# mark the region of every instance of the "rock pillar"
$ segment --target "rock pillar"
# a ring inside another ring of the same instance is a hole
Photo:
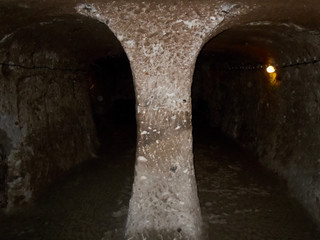
[[[120,41],[126,52],[130,61],[135,85],[138,134],[137,154],[132,198],[130,202],[126,232],[128,239],[201,239],[201,216],[194,173],[192,147],[191,104],[191,87],[194,65],[197,55],[206,39],[231,11],[238,9],[236,5],[219,5],[213,4],[209,7],[201,2],[193,6],[190,2],[180,1],[166,4],[149,1],[139,3],[132,1],[115,1],[111,3],[91,4],[82,4],[77,7],[77,11],[107,24]]]
[[[157,64],[135,64],[136,82],[138,138],[135,173],[135,177],[127,224],[127,236],[146,236],[155,238],[158,236],[167,237],[185,236],[192,239],[198,239],[201,231],[201,218],[193,165],[192,140],[191,109],[190,87],[192,74],[189,69],[180,64],[182,60],[172,57],[164,57],[168,54],[160,54],[148,60],[157,60]]]

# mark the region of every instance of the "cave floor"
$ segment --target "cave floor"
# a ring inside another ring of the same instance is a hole
[[[209,239],[224,240],[228,239],[245,240],[315,240],[320,239],[320,234],[311,220],[301,207],[288,193],[285,183],[274,174],[264,168],[252,157],[245,153],[231,141],[217,133],[199,130],[195,131],[195,145],[194,152],[199,195],[204,224]],[[9,215],[1,215],[0,220],[0,239],[5,240],[94,240],[123,239],[123,235],[134,170],[135,148],[135,128],[128,126],[113,126],[115,128],[98,132],[102,137],[102,145],[99,158],[95,158],[75,168],[37,201],[27,208],[20,209]]]

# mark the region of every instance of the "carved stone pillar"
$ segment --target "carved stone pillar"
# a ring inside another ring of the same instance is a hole
[[[90,4],[82,4],[77,7],[78,12],[97,19],[102,22],[107,24],[120,41],[129,58],[134,79],[137,107],[138,142],[133,192],[129,208],[126,233],[128,239],[201,239],[202,222],[197,192],[193,162],[192,142],[191,107],[191,88],[194,65],[198,54],[203,44],[209,36],[233,9],[237,9],[236,5],[230,5],[222,6],[213,4],[209,6],[201,2],[194,3],[183,1],[168,4],[149,1],[139,3],[132,1],[113,1],[112,3]]]

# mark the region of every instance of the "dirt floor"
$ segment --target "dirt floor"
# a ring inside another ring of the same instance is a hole
[[[288,193],[285,183],[275,175],[265,169],[252,157],[245,153],[230,140],[216,132],[196,130],[194,134],[194,149],[197,181],[202,214],[208,239],[223,240],[231,239],[240,240],[320,240],[320,233],[302,208]],[[135,148],[135,126],[118,125],[111,128],[99,131],[102,145],[98,158],[91,159],[75,169],[53,186],[43,197],[27,208],[25,207],[9,215],[1,215],[0,220],[0,240],[94,240],[123,239],[123,235],[134,172]]]

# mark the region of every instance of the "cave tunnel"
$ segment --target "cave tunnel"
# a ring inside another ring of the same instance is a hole
[[[301,8],[287,8],[292,12],[287,14],[283,5],[271,5],[265,10],[267,3],[255,12],[256,4],[239,6],[228,0],[220,6],[215,0],[162,2],[152,1],[96,1],[92,4],[77,1],[32,1],[0,0],[0,240],[111,239],[153,240],[186,239],[192,240],[213,239],[272,239],[313,240],[320,239],[319,124],[320,35],[317,23],[319,8],[310,1]]]
[[[54,12],[48,15],[23,5],[19,6],[9,5],[0,5],[1,19],[5,21],[0,43],[1,59],[1,84],[0,171],[1,239],[78,239],[80,235],[87,239],[99,239],[106,235],[108,240],[108,231],[123,227],[133,179],[136,141],[135,96],[132,76],[129,61],[120,43],[111,31],[103,23],[84,16]],[[20,18],[11,19],[16,13]]]
[[[204,220],[209,226],[209,239],[252,239],[248,236],[264,239],[318,239],[319,235],[310,217],[318,219],[318,211],[314,211],[319,201],[315,190],[319,185],[317,181],[318,177],[319,135],[316,127],[319,120],[319,46],[320,36],[319,32],[304,29],[293,24],[261,22],[235,26],[223,31],[206,43],[198,57],[195,69],[192,89],[193,111],[193,129],[196,172],[200,203]],[[281,225],[281,232],[271,225],[265,220],[273,218],[271,212],[275,212],[273,223]],[[308,222],[312,225],[302,225]]]

